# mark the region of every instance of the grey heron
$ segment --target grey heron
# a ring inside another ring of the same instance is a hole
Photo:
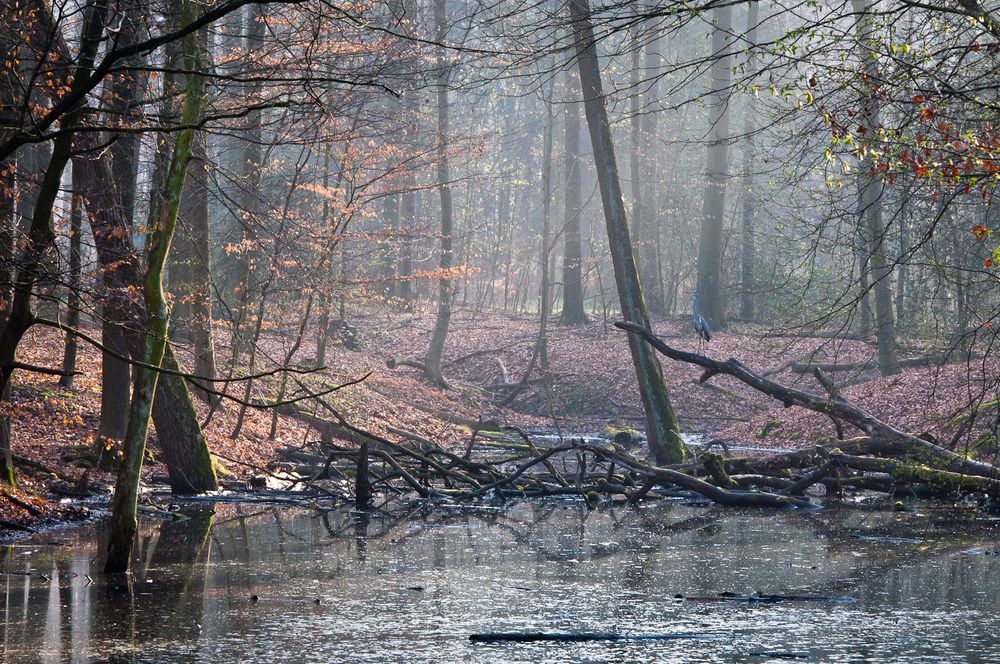
[[[711,329],[708,322],[699,312],[699,296],[696,291],[692,293],[692,321],[696,332],[699,336],[699,351],[702,343],[711,341]]]

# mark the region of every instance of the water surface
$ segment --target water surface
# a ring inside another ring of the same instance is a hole
[[[660,503],[637,507],[609,506],[593,510],[573,501],[534,501],[501,508],[416,507],[386,515],[245,505],[187,510],[182,521],[146,520],[132,589],[109,589],[100,577],[100,524],[43,535],[11,545],[3,552],[4,618],[0,661],[13,663],[123,661],[146,662],[760,662],[773,661],[868,662],[1000,662],[1000,556],[988,555],[1000,549],[988,522],[923,511],[901,515],[858,509],[832,509],[815,512],[746,511]],[[476,632],[517,630],[555,632],[595,631],[635,635],[675,634],[695,638],[578,643],[474,644],[467,637]],[[800,601],[775,604],[678,599],[674,596],[712,596],[721,592],[822,594],[845,601]]]

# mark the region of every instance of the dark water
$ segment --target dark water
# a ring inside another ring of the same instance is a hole
[[[504,509],[423,508],[368,520],[348,511],[320,512],[228,505],[189,513],[187,520],[145,522],[136,579],[130,591],[110,591],[99,577],[99,526],[52,533],[10,546],[4,551],[2,662],[331,662],[999,662],[1000,654],[1000,557],[980,554],[1000,549],[996,537],[984,522],[941,522],[944,515],[894,514],[841,509],[812,512],[737,511],[667,504],[588,510],[576,503],[535,501]],[[696,639],[482,645],[469,642],[471,632],[512,631],[597,631],[639,635],[689,633]],[[712,595],[721,592],[812,593],[851,598],[849,602],[806,601],[763,604],[677,600],[674,595]],[[893,542],[852,537],[858,534],[901,537]],[[776,659],[772,653],[805,656],[808,660]]]

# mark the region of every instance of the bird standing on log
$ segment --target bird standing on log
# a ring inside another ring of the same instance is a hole
[[[711,339],[711,329],[708,321],[698,312],[699,296],[697,292],[692,292],[692,321],[696,332],[699,336],[699,352],[703,342],[709,342]]]

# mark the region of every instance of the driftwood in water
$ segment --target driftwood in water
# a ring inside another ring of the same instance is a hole
[[[582,632],[560,633],[532,632],[486,632],[469,635],[469,641],[484,643],[515,642],[534,642],[545,641],[568,642],[603,641],[642,640],[670,640],[711,638],[710,635],[688,632],[665,634],[634,635],[611,632]]]
[[[773,594],[756,593],[751,595],[744,595],[728,592],[724,592],[717,595],[703,596],[692,596],[676,595],[674,599],[682,599],[687,601],[704,602],[725,602],[764,603],[797,602],[830,602],[841,603],[854,602],[855,598],[817,595]]]

